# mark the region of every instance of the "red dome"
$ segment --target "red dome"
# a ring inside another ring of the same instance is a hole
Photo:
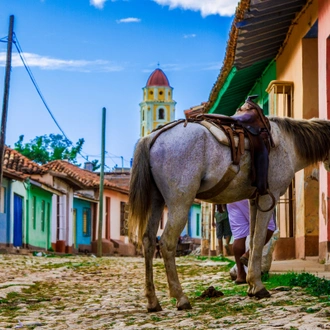
[[[168,79],[165,74],[161,69],[157,69],[153,71],[153,72],[150,76],[147,82],[146,86],[163,86],[170,87]]]

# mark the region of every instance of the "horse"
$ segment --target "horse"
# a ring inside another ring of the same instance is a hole
[[[170,296],[176,299],[176,306],[179,311],[192,308],[188,298],[184,293],[178,278],[175,260],[177,241],[188,219],[189,210],[196,196],[214,187],[221,179],[232,164],[231,150],[227,145],[219,143],[207,129],[198,123],[180,123],[160,134],[156,132],[140,139],[135,147],[133,164],[131,172],[129,203],[129,232],[143,248],[145,261],[145,292],[148,312],[155,312],[163,310],[156,296],[153,280],[153,258],[156,242],[155,238],[165,205],[168,209],[168,220],[160,240],[160,246],[165,266]],[[269,190],[276,202],[285,192],[297,171],[317,162],[324,162],[326,169],[329,170],[330,148],[330,121],[318,119],[301,120],[289,118],[269,117],[272,134],[277,141],[275,147],[270,150],[269,157],[268,180]],[[225,204],[249,198],[250,212],[250,253],[247,276],[248,289],[247,295],[258,299],[271,296],[261,280],[261,265],[262,251],[265,241],[268,223],[273,212],[274,204],[269,195],[260,195],[257,203],[254,197],[256,187],[252,185],[250,173],[251,169],[251,158],[249,150],[242,155],[235,175],[222,191],[207,199],[208,203]]]

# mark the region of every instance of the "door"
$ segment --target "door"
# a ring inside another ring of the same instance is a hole
[[[73,210],[73,240],[74,248],[78,249],[77,238],[77,210],[75,207]]]
[[[23,243],[23,199],[21,196],[14,194],[14,232],[13,245],[16,247],[21,247]]]

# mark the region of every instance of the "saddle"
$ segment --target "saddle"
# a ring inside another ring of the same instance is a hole
[[[247,137],[250,143],[251,165],[251,177],[252,185],[255,186],[258,194],[263,195],[270,194],[268,187],[268,178],[269,154],[270,148],[275,146],[270,130],[271,130],[270,124],[268,120],[265,116],[262,109],[252,100],[258,96],[254,95],[248,97],[244,104],[239,108],[233,116],[228,116],[216,114],[194,113],[185,112],[186,119],[189,121],[195,121],[202,124],[205,121],[223,130],[228,139],[231,152],[233,165],[239,165],[241,157],[245,153],[244,142],[244,138]],[[236,147],[234,137],[238,136],[238,142]]]

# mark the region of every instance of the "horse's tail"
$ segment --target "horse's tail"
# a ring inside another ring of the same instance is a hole
[[[150,192],[153,179],[150,169],[150,145],[151,139],[147,137],[140,139],[137,145],[134,154],[132,170],[131,169],[129,200],[129,213],[128,224],[129,236],[131,240],[136,241],[136,234],[137,236],[137,242],[140,247],[142,240],[151,211],[151,196]]]

